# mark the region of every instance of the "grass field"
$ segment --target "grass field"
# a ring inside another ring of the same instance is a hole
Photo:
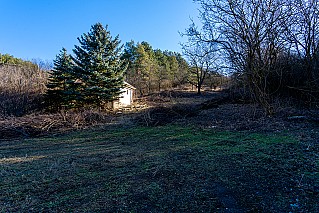
[[[160,127],[145,127],[135,126],[127,127],[117,125],[60,135],[30,139],[0,141],[0,212],[319,212],[319,162],[317,153],[318,147],[310,147],[288,132],[265,134],[241,132],[221,131],[176,125],[168,125]]]

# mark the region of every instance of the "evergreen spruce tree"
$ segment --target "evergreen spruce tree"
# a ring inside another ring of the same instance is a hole
[[[117,36],[113,39],[108,30],[106,25],[105,29],[102,24],[98,23],[91,27],[91,29],[87,34],[83,34],[78,40],[80,44],[79,46],[75,45],[73,61],[75,62],[74,73],[78,83],[81,96],[79,101],[85,105],[101,106],[105,103],[117,99],[121,93],[121,89],[123,86],[123,75],[127,67],[125,62],[121,58],[121,49],[119,37]]]
[[[54,69],[50,72],[49,81],[47,85],[48,90],[47,91],[47,96],[51,107],[60,108],[64,106],[68,108],[75,106],[76,98],[76,90],[74,82],[75,82],[73,74],[73,63],[71,57],[67,52],[67,51],[64,47],[56,57],[54,61]]]

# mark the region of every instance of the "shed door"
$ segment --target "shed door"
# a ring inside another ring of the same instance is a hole
[[[120,101],[120,103],[124,106],[126,106],[131,104],[132,94],[132,93],[130,89],[124,88],[122,93],[121,96],[122,96],[119,101]]]

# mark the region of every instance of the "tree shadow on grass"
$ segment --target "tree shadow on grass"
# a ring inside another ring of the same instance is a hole
[[[301,187],[311,183],[318,187],[318,181],[311,182],[310,176],[304,177],[301,182],[299,175],[314,172],[318,166],[312,167],[310,160],[300,158],[302,151],[297,143],[288,138],[276,136],[249,135],[227,132],[214,132],[192,128],[170,125],[161,127],[143,127],[121,128],[117,126],[108,127],[103,130],[87,130],[80,132],[75,132],[61,136],[2,142],[0,151],[1,181],[2,179],[0,202],[0,211],[80,211],[127,212],[131,211],[144,212],[250,212],[280,212],[288,209],[293,210],[291,204],[298,211],[307,210],[314,211],[319,209],[313,202],[318,198],[318,189]]]

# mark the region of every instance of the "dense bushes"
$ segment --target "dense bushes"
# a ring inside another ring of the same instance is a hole
[[[319,78],[307,72],[307,64],[304,58],[295,55],[291,55],[283,54],[274,66],[277,69],[271,69],[263,79],[266,90],[265,90],[268,95],[269,102],[272,103],[276,100],[280,100],[285,101],[289,99],[291,104],[292,103],[299,106],[313,107],[318,108],[319,106]],[[239,93],[243,99],[254,99],[250,89],[247,83],[246,75],[244,74],[234,73],[232,76],[232,89],[234,93]],[[312,72],[315,73],[319,73],[319,70],[314,66],[318,61],[313,61],[312,64],[313,69]]]

